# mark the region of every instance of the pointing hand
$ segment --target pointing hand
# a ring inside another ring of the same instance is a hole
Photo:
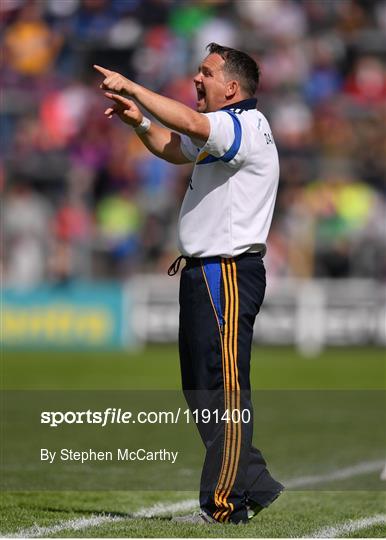
[[[106,90],[120,94],[124,95],[131,95],[133,91],[135,83],[118,73],[97,65],[92,66],[100,73],[105,77],[100,87],[101,89]]]

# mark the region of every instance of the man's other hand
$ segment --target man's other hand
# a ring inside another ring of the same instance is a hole
[[[113,106],[106,109],[104,113],[109,119],[115,114],[124,122],[132,127],[138,127],[141,122],[143,118],[143,115],[137,106],[133,101],[126,98],[125,97],[107,92],[104,95],[116,103]]]

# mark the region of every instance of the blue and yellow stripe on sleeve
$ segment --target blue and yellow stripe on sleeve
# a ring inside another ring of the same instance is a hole
[[[229,162],[236,156],[240,148],[242,135],[242,129],[240,121],[236,114],[231,111],[224,111],[230,115],[233,121],[234,129],[234,140],[231,146],[227,151],[222,157],[216,157],[204,151],[199,154],[196,161],[196,165],[201,165],[216,162],[218,161]]]

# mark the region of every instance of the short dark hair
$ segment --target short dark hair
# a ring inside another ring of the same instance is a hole
[[[259,83],[260,73],[259,65],[247,54],[241,51],[231,48],[219,45],[219,44],[212,42],[206,48],[209,52],[209,54],[218,54],[225,60],[224,70],[238,79],[241,87],[249,96],[253,96],[256,92]]]

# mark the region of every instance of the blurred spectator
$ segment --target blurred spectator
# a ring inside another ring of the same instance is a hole
[[[5,53],[4,58],[7,63],[9,68],[21,76],[31,76],[36,77],[42,75],[50,70],[56,59],[62,42],[61,36],[55,33],[45,21],[42,17],[42,11],[43,3],[29,0],[23,5],[18,13],[15,21],[6,30],[4,39]]]
[[[171,33],[167,27],[160,26],[156,26],[148,29],[143,38],[143,46],[138,48],[133,55],[132,64],[136,71],[138,82],[155,90],[159,89],[179,75],[185,73],[187,58],[187,53],[184,41]]]
[[[20,180],[14,182],[13,186],[6,195],[3,206],[2,226],[5,256],[4,272],[5,282],[11,285],[16,285],[22,287],[31,287],[37,285],[43,281],[47,272],[47,264],[49,252],[52,247],[53,236],[51,226],[51,222],[53,209],[48,200],[37,193],[25,182]]]
[[[281,39],[276,41],[261,61],[261,70],[263,75],[262,84],[262,89],[268,91],[274,89],[297,89],[303,86],[308,77],[309,67],[308,59],[303,50],[301,42],[290,42]]]
[[[100,201],[96,209],[96,243],[95,248],[98,253],[105,256],[104,261],[106,267],[101,269],[103,274],[106,271],[112,273],[114,277],[123,278],[128,276],[138,263],[139,251],[140,216],[138,208],[127,189],[122,191],[106,196]]]
[[[313,221],[315,244],[315,275],[319,276],[340,277],[347,277],[351,275],[360,275],[363,268],[362,258],[365,252],[369,255],[367,243],[368,237],[372,236],[372,246],[377,252],[384,240],[381,234],[381,230],[374,226],[377,221],[382,218],[380,197],[371,187],[347,175],[343,176],[331,171],[325,177],[310,184],[305,194],[305,201]]]
[[[299,100],[287,99],[283,99],[281,103],[276,108],[272,115],[272,128],[278,143],[285,148],[296,149],[302,149],[310,144],[312,136],[313,126],[313,118],[312,113],[308,106]]]
[[[381,104],[385,102],[386,98],[386,71],[383,63],[378,58],[366,56],[358,59],[354,67],[352,74],[347,78],[345,86],[345,92],[360,104],[367,106]]]
[[[329,35],[314,39],[311,44],[312,50],[312,67],[305,85],[305,94],[308,100],[312,105],[316,105],[333,97],[338,94],[341,89],[342,83],[342,76],[337,65],[338,55],[336,39],[334,41],[334,36]]]
[[[93,95],[88,88],[79,81],[73,80],[65,88],[48,92],[41,102],[40,111],[40,125],[49,138],[50,145],[61,147],[67,146],[83,125],[87,120],[91,110]]]
[[[111,3],[107,0],[82,0],[78,10],[76,10],[71,20],[72,32],[80,42],[97,45],[105,43],[111,28],[118,18],[111,8]]]
[[[78,277],[90,277],[90,243],[92,240],[92,230],[93,226],[90,214],[88,210],[77,195],[73,194],[64,201],[58,208],[53,220],[53,229],[55,236],[55,242],[50,261],[49,271],[51,279],[56,282],[65,282]]]
[[[234,2],[239,16],[249,20],[253,25],[257,34],[261,33],[266,38],[274,38],[278,37],[291,40],[297,40],[305,35],[307,28],[307,20],[304,8],[299,3],[292,0],[271,0],[268,2]]]

